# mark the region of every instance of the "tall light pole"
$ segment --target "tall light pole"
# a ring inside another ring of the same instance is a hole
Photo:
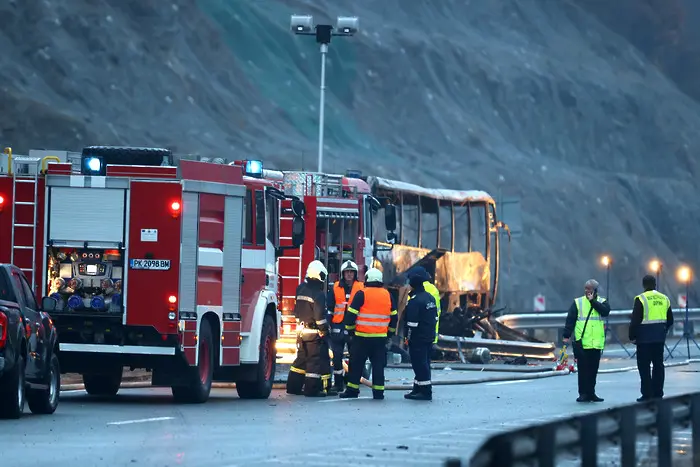
[[[677,277],[678,281],[685,284],[685,315],[683,335],[670,351],[669,358],[677,346],[684,339],[686,339],[688,360],[690,357],[690,350],[689,343],[691,339],[700,350],[700,345],[695,340],[691,332],[689,322],[689,286],[692,276],[692,272],[690,268],[686,266],[681,266],[677,272]]]
[[[608,299],[609,301],[610,297],[609,289],[610,277],[610,272],[612,261],[612,260],[609,256],[605,255],[601,257],[601,263],[606,269],[606,283],[605,292]]]
[[[332,25],[321,24],[313,26],[313,16],[309,15],[291,15],[291,29],[294,34],[301,35],[316,36],[316,42],[320,44],[321,62],[321,80],[320,87],[319,120],[318,163],[318,171],[320,174],[323,170],[323,157],[325,106],[326,56],[328,52],[328,47],[333,36],[352,36],[359,31],[359,19],[356,17],[348,17],[338,16],[335,29]]]

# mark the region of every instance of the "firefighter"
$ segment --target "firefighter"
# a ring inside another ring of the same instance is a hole
[[[435,298],[426,288],[425,284],[429,282],[429,276],[423,267],[419,267],[409,273],[409,284],[412,289],[405,311],[405,334],[407,338],[410,358],[415,377],[412,391],[404,395],[405,399],[416,400],[432,400],[432,390],[430,362],[432,349],[437,333],[436,323],[438,319],[438,309]]]
[[[297,289],[294,313],[298,323],[297,344],[297,356],[290,369],[287,382],[287,393],[298,395],[303,394],[308,397],[325,397],[328,393],[330,381],[330,359],[327,338],[329,327],[326,312],[325,282],[327,275],[327,270],[320,261],[315,260],[310,263],[307,269],[305,280]]]
[[[328,293],[327,300],[329,315],[331,326],[330,344],[333,355],[333,377],[335,390],[341,393],[344,389],[343,357],[345,346],[348,342],[348,332],[345,328],[343,322],[346,310],[357,292],[363,288],[363,284],[357,280],[358,268],[356,263],[349,260],[342,264],[341,269],[341,279],[335,283]]]
[[[644,292],[635,297],[629,329],[629,340],[637,346],[637,365],[640,377],[641,389],[641,397],[636,400],[639,402],[663,397],[663,392],[665,373],[663,358],[664,345],[668,331],[673,324],[673,315],[669,298],[656,290],[656,280],[654,276],[646,275],[642,281]],[[650,364],[653,365],[653,371],[650,370]]]
[[[598,296],[598,281],[591,279],[584,284],[584,296],[576,298],[568,310],[563,337],[564,343],[568,343],[573,332],[575,339],[573,345],[574,354],[578,365],[578,387],[579,395],[576,402],[601,402],[605,400],[597,396],[595,392],[596,381],[601,355],[605,342],[605,330],[603,318],[608,316],[610,312],[610,305],[605,298]]]
[[[384,288],[382,272],[375,268],[371,268],[366,272],[364,289],[357,291],[348,309],[344,319],[345,326],[352,338],[352,344],[350,349],[349,372],[346,391],[340,394],[340,398],[357,398],[359,394],[359,384],[366,361],[369,357],[372,367],[372,390],[374,399],[384,399],[384,369],[386,361],[386,347],[390,339],[396,332],[397,314],[395,302],[388,290]]]

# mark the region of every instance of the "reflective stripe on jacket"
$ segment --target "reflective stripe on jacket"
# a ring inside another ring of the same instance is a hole
[[[393,321],[395,323],[397,312],[393,309],[390,292],[382,287],[366,287],[361,291],[362,297],[362,304],[358,310],[352,307],[348,307],[348,312],[356,315],[356,319],[350,321],[351,323],[345,325],[348,330],[354,330],[356,336],[365,337],[387,337],[388,333],[394,333],[395,329],[390,326]],[[360,292],[356,295],[360,298]]]
[[[635,297],[641,302],[643,309],[643,314],[642,321],[638,329],[636,343],[654,343],[665,342],[667,330],[668,308],[671,307],[669,298],[665,295],[655,290],[649,290]]]
[[[348,306],[352,301],[356,292],[363,289],[364,285],[359,281],[354,281],[350,294],[346,294],[344,286],[339,282],[335,283],[333,288],[334,292],[335,304],[332,317],[332,323],[339,324],[343,322],[345,312]]]
[[[436,286],[429,281],[425,281],[423,284],[425,291],[429,293],[435,300],[436,305],[437,309],[437,318],[435,326],[435,337],[433,343],[437,343],[438,339],[439,325],[439,321],[441,312],[440,299],[440,293]],[[409,294],[407,302],[413,297]]]

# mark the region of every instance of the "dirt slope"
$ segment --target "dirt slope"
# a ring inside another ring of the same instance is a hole
[[[315,167],[319,62],[315,41],[289,34],[289,14],[311,12],[318,20],[346,13],[361,16],[362,35],[333,42],[329,56],[325,169],[341,171],[351,167],[424,185],[481,189],[522,197],[524,234],[512,244],[511,274],[504,277],[503,297],[517,308],[530,308],[534,294],[545,293],[550,308],[564,308],[590,275],[605,280],[595,258],[605,251],[616,258],[612,287],[613,308],[630,308],[647,259],[659,254],[672,268],[681,260],[696,261],[700,250],[695,236],[700,215],[697,180],[700,108],[627,42],[580,8],[564,1],[518,0],[480,1],[338,0],[69,0],[0,0],[0,142],[22,152],[30,148],[78,149],[88,144],[164,145],[180,152],[233,157],[261,156],[281,168]]]

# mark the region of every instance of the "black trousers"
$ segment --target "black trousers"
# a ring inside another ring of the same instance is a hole
[[[640,377],[642,398],[662,398],[665,376],[665,369],[663,360],[664,352],[664,342],[659,343],[646,343],[637,345],[637,365]],[[653,370],[650,369],[650,365],[653,365]]]
[[[327,342],[316,334],[305,334],[297,337],[297,356],[290,369],[286,386],[287,392],[291,394],[303,394],[307,396],[315,396],[326,391],[330,383],[330,361],[329,350]]]
[[[354,336],[352,339],[352,345],[350,349],[349,368],[349,372],[347,385],[348,391],[359,391],[360,380],[368,357],[372,366],[372,388],[374,393],[383,393],[385,381],[384,369],[386,361],[386,337],[364,337]]]
[[[409,341],[409,345],[408,348],[412,366],[415,376],[414,388],[422,389],[423,386],[431,387],[431,361],[432,343],[414,342]]]
[[[330,346],[333,353],[333,358],[332,362],[334,379],[335,384],[338,385],[342,382],[344,373],[342,364],[344,351],[347,340],[347,335],[344,334],[343,329],[338,332],[332,332],[330,336]]]
[[[595,395],[595,389],[597,376],[601,355],[601,349],[584,349],[574,344],[574,353],[577,360],[578,372],[578,390],[580,396],[591,396]]]

